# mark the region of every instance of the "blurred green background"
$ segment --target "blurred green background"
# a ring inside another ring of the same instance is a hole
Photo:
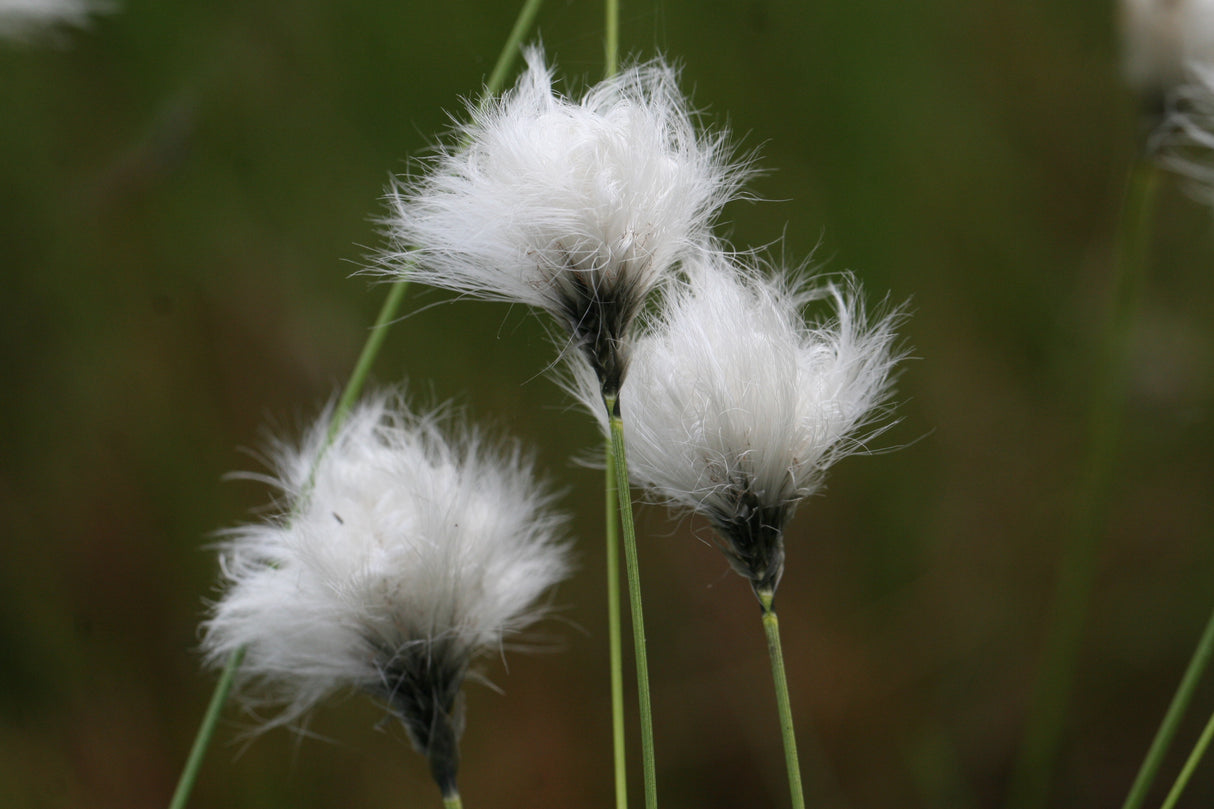
[[[308,421],[344,382],[385,292],[355,273],[381,241],[375,225],[389,173],[405,171],[479,89],[516,14],[514,2],[124,1],[120,11],[51,45],[0,44],[0,349],[4,372],[0,466],[0,806],[153,808],[166,804],[215,680],[198,666],[198,626],[218,576],[212,534],[268,502],[264,487],[222,475],[260,467],[248,452]],[[1050,610],[1053,582],[1080,466],[1093,339],[1103,318],[1121,187],[1136,138],[1135,104],[1118,81],[1116,29],[1109,0],[623,2],[623,49],[677,60],[696,105],[762,155],[756,202],[731,205],[722,232],[740,247],[771,243],[790,260],[856,271],[873,299],[912,300],[904,339],[915,351],[899,382],[899,423],[885,438],[893,454],[844,461],[793,522],[779,607],[810,803],[817,807],[1000,807],[1007,790]],[[1209,210],[1170,182],[1161,190],[1148,277],[1141,291],[1114,496],[1049,805],[1059,807],[1119,806],[1212,606],[1214,454],[1214,228]],[[569,461],[598,442],[594,429],[543,373],[554,355],[538,320],[518,307],[462,302],[416,289],[375,368],[379,382],[407,380],[421,400],[454,400],[537,445],[544,467],[568,486],[582,568],[558,594],[560,651],[489,661],[484,671],[502,693],[471,683],[461,788],[469,808],[612,805],[599,474]],[[659,507],[639,509],[661,791],[664,807],[784,807],[788,798],[767,661],[754,600],[695,521],[672,522]],[[318,710],[303,737],[279,729],[248,741],[252,718],[230,709],[203,770],[192,807],[369,807],[438,805],[423,762],[375,705],[357,694]],[[565,76],[593,80],[603,72],[601,5],[551,1],[538,18],[543,42]],[[1214,705],[1214,684],[1204,684],[1163,773],[1166,786]],[[1181,806],[1214,805],[1214,761],[1200,769]]]

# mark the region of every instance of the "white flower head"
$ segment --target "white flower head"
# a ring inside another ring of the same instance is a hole
[[[526,51],[527,70],[504,96],[469,106],[470,121],[457,130],[456,143],[439,154],[423,176],[397,182],[390,194],[392,212],[386,223],[394,248],[381,260],[388,273],[487,299],[522,302],[546,310],[556,317],[594,368],[605,393],[615,394],[626,372],[628,332],[650,292],[662,285],[677,260],[705,237],[720,208],[736,194],[747,169],[730,161],[724,134],[702,134],[677,87],[677,71],[660,61],[635,66],[590,88],[580,100],[562,96],[553,90],[553,75],[538,48]]]
[[[94,14],[110,12],[115,9],[115,4],[104,0],[0,0],[0,38],[18,41],[30,41],[43,36],[53,36],[57,27],[62,26],[86,27]]]
[[[717,253],[690,264],[688,282],[669,296],[667,308],[635,347],[633,367],[620,396],[631,478],[671,505],[692,509],[711,520],[733,569],[750,580],[757,593],[774,594],[784,567],[783,531],[798,503],[818,490],[829,466],[845,455],[865,450],[865,441],[884,429],[874,423],[885,413],[897,356],[892,349],[897,313],[870,321],[851,280],[811,287],[735,266],[732,260]],[[833,318],[806,324],[801,311],[812,301],[825,302],[834,308]],[[583,368],[577,381],[578,396],[594,411],[588,376]]]
[[[1214,64],[1214,0],[1121,0],[1120,11],[1123,45],[1123,73],[1128,84],[1142,95],[1149,105],[1159,106],[1173,89],[1187,82],[1190,66],[1196,64]]]
[[[517,445],[491,445],[474,430],[452,439],[441,414],[411,414],[393,395],[380,394],[355,407],[326,450],[327,418],[321,418],[298,448],[279,444],[272,483],[282,491],[281,511],[275,519],[229,530],[221,553],[225,590],[205,625],[204,649],[209,663],[219,666],[238,649],[246,650],[239,678],[247,702],[286,705],[271,725],[293,721],[326,696],[347,687],[362,689],[385,701],[403,721],[416,748],[429,758],[433,775],[446,796],[454,791],[462,716],[459,689],[472,661],[483,653],[500,651],[504,638],[528,626],[543,613],[540,597],[568,573],[568,545],[563,537],[564,519],[549,510],[554,495],[533,478],[531,461]]]

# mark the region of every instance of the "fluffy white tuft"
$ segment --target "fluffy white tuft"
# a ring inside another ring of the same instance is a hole
[[[104,0],[0,0],[0,38],[18,41],[28,41],[53,33],[53,29],[58,26],[86,27],[94,14],[114,11],[115,4]]]
[[[400,705],[402,683],[390,681],[404,659],[425,660],[440,653],[456,690],[470,660],[482,652],[498,650],[504,637],[525,628],[542,614],[541,595],[568,573],[568,546],[563,537],[564,519],[548,510],[554,495],[533,479],[531,460],[514,444],[491,446],[476,432],[449,438],[441,414],[411,414],[394,396],[382,394],[358,404],[326,450],[327,416],[320,419],[298,448],[282,444],[276,448],[274,484],[282,491],[281,511],[275,519],[228,530],[221,557],[225,591],[205,625],[204,649],[209,663],[219,667],[236,649],[247,649],[240,674],[244,696],[252,704],[272,703],[286,706],[271,725],[292,721],[330,693],[353,685]]]
[[[619,396],[632,480],[672,505],[690,508],[710,518],[722,536],[724,548],[738,572],[773,589],[783,567],[781,531],[799,502],[817,491],[829,466],[846,455],[866,450],[866,441],[885,428],[873,425],[885,411],[897,356],[892,347],[898,313],[871,320],[863,308],[858,287],[851,281],[813,286],[794,284],[734,265],[725,255],[713,254],[689,265],[689,280],[669,296],[667,308],[635,347],[632,370]],[[597,415],[603,412],[585,368],[575,372],[575,393]],[[801,317],[804,306],[819,299],[833,307],[833,318],[808,324]]]
[[[1120,0],[1120,18],[1122,33],[1123,73],[1129,86],[1147,96],[1162,98],[1187,81],[1189,65],[1214,63],[1214,0]]]
[[[638,65],[592,87],[580,100],[564,97],[553,90],[553,75],[539,48],[526,51],[527,68],[511,91],[470,107],[470,121],[458,130],[456,144],[441,153],[422,177],[397,182],[389,195],[392,212],[386,223],[394,248],[381,261],[386,273],[488,299],[523,302],[552,312],[586,352],[601,376],[624,372],[607,366],[627,358],[606,356],[621,343],[649,293],[662,284],[677,259],[705,237],[720,208],[737,193],[747,170],[742,163],[731,163],[724,135],[699,134],[685,98],[678,91],[676,70],[660,61]]]

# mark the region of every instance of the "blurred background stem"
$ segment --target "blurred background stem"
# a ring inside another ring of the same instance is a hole
[[[1069,530],[1061,537],[1061,551],[1049,627],[1029,709],[1028,718],[1010,788],[1008,805],[1014,809],[1040,809],[1048,799],[1050,784],[1066,728],[1081,643],[1094,579],[1099,545],[1106,523],[1124,408],[1131,334],[1141,280],[1144,273],[1159,172],[1153,162],[1141,156],[1131,166],[1123,197],[1104,326],[1094,353],[1087,411],[1083,464],[1075,489]]]

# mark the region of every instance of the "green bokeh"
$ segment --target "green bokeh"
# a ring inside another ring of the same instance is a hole
[[[382,242],[375,224],[389,172],[407,171],[480,87],[514,18],[511,3],[143,2],[45,44],[0,44],[0,353],[5,371],[0,444],[0,806],[149,808],[166,804],[214,680],[197,665],[198,626],[218,573],[210,539],[268,500],[262,486],[221,480],[228,470],[255,469],[266,426],[288,434],[317,412],[346,378],[384,293],[355,272]],[[621,42],[631,54],[675,58],[698,108],[761,155],[755,202],[731,205],[721,232],[739,247],[768,244],[789,263],[857,272],[872,299],[911,300],[905,337],[914,354],[899,382],[899,423],[884,439],[896,453],[844,461],[793,524],[779,612],[811,806],[824,807],[998,807],[1005,793],[1046,623],[1059,542],[1080,463],[1090,352],[1105,300],[1119,194],[1135,136],[1134,104],[1119,83],[1110,3],[1031,0],[812,3],[624,2]],[[1209,210],[1171,183],[1162,190],[1150,270],[1140,303],[1121,456],[1075,697],[1053,791],[1055,807],[1106,807],[1120,803],[1211,607],[1214,523],[1214,233]],[[610,806],[612,791],[598,474],[569,460],[598,444],[594,430],[544,374],[554,354],[540,321],[518,307],[462,302],[418,289],[375,369],[384,384],[405,379],[421,401],[448,400],[533,442],[576,513],[581,570],[558,594],[560,651],[488,662],[486,674],[504,693],[471,684],[462,781],[467,807]],[[788,798],[758,609],[698,524],[640,509],[660,788],[667,807],[785,806]],[[356,696],[321,709],[303,738],[278,729],[248,742],[253,720],[233,708],[204,767],[193,807],[361,807],[438,805],[423,763],[375,706]],[[538,18],[544,43],[566,77],[594,80],[603,69],[601,6],[551,1]],[[1166,779],[1214,705],[1214,689],[1203,687]],[[1214,763],[1191,783],[1187,806],[1214,803]]]

